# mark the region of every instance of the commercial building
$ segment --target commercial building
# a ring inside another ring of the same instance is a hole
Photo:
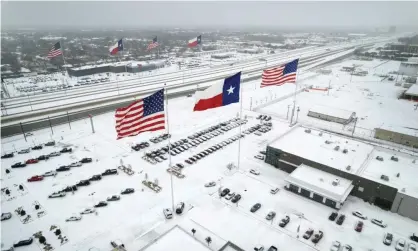
[[[409,88],[404,94],[404,98],[416,101],[418,101],[418,83],[414,84],[412,84]]]
[[[267,145],[265,162],[290,174],[287,180],[287,189],[298,194],[336,209],[342,207],[347,194],[358,197],[383,209],[392,211],[418,221],[418,210],[409,209],[406,207],[418,208],[418,183],[414,182],[418,168],[418,161],[413,161],[416,157],[387,150],[354,139],[317,130],[296,126]],[[332,188],[330,182],[339,179],[339,187]],[[315,169],[321,172],[311,171]],[[385,169],[381,167],[384,163]],[[291,184],[297,187],[292,188]]]
[[[332,107],[325,106],[319,105],[317,105],[311,108],[310,108],[307,115],[310,117],[312,117],[323,120],[342,124],[347,124],[353,121],[355,118],[356,113],[351,111],[344,110]]]
[[[413,147],[414,148],[418,148],[418,130],[416,130],[408,128],[396,126],[383,125],[379,128],[375,128],[375,132],[374,136],[375,138],[388,141],[393,142],[404,145]],[[411,92],[409,95],[414,95],[418,96],[418,92],[415,94]],[[417,89],[417,85],[412,85]]]
[[[126,62],[110,63],[97,65],[77,67],[78,68],[72,68],[68,69],[68,75],[78,77],[110,72],[112,73],[133,72],[138,72],[154,70],[154,69],[161,68],[165,66],[165,61],[153,61],[149,62]]]
[[[408,62],[401,62],[398,72],[400,74],[408,76],[417,76],[418,74],[418,62],[410,61],[406,61]]]

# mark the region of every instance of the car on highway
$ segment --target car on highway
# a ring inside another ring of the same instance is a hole
[[[107,201],[116,201],[120,200],[120,196],[118,195],[113,195],[109,197],[108,196]]]
[[[12,165],[11,164],[11,168],[15,168],[26,167],[26,163],[18,162],[16,163]]]
[[[44,177],[42,176],[37,175],[30,177],[27,181],[29,182],[42,181]]]
[[[127,188],[123,190],[122,190],[121,194],[130,194],[135,192],[136,191],[132,188]]]
[[[82,218],[81,214],[80,216],[72,216],[66,219],[66,222],[73,221],[80,221]]]
[[[84,209],[81,213],[80,211],[80,214],[91,214],[97,211],[93,208],[88,208]]]

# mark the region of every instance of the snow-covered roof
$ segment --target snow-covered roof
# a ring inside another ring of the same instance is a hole
[[[418,96],[418,84],[413,84],[405,93],[406,95],[417,96]]]
[[[301,164],[298,168],[293,171],[286,179],[286,181],[293,184],[306,189],[315,193],[323,196],[338,202],[344,202],[351,191],[353,187],[352,181],[340,177],[320,170],[303,164]],[[336,181],[338,183],[332,183]]]
[[[352,140],[348,138],[311,129],[309,133],[305,132],[306,128],[299,126],[294,128],[286,134],[270,144],[269,146],[283,151],[287,153],[301,157],[348,173],[355,174],[361,170],[363,164],[373,149],[371,145],[358,141]],[[347,153],[343,153],[343,149],[347,149]],[[339,146],[338,150],[334,149]]]
[[[405,127],[389,124],[383,124],[378,128],[385,130],[399,133],[416,137],[418,137],[418,130],[416,130]]]
[[[418,185],[417,181],[418,165],[418,157],[415,157],[397,152],[393,152],[385,149],[376,148],[372,154],[368,165],[361,174],[362,177],[384,184],[397,188],[399,192],[413,197],[418,198]],[[389,177],[389,181],[382,180],[380,175],[385,175]],[[383,157],[383,162],[376,159],[377,156]],[[392,156],[398,157],[398,161],[391,160]],[[399,177],[395,176],[399,173]]]
[[[336,117],[339,118],[348,119],[356,112],[341,109],[329,106],[317,105],[315,105],[308,110],[311,112],[313,112],[330,116]]]

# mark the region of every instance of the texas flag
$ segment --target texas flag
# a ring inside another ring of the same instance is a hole
[[[199,36],[192,39],[188,41],[188,47],[194,47],[200,44],[201,44],[201,35],[199,35]]]
[[[117,54],[119,51],[123,51],[123,43],[121,38],[117,43],[110,47],[109,50],[110,54],[113,55]]]
[[[194,107],[194,111],[202,111],[214,108],[228,105],[234,103],[238,103],[240,99],[240,84],[241,72],[239,72],[234,75],[225,79],[223,82],[215,84],[211,86],[205,90],[196,92],[196,102]]]

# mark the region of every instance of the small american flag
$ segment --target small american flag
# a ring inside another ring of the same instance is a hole
[[[164,99],[164,89],[162,89],[149,96],[146,97],[140,100],[138,100],[126,107],[118,108],[115,113],[116,123],[117,139],[137,135],[143,132],[150,131],[155,131],[165,129]]]
[[[57,56],[62,55],[62,52],[60,42],[57,42],[51,49],[48,53],[47,57],[49,58],[53,58]]]
[[[298,62],[299,59],[295,59],[295,60],[280,66],[276,68],[267,69],[263,71],[262,77],[261,88],[271,86],[279,86],[284,84],[285,83],[295,83],[296,81]]]
[[[152,42],[148,45],[147,50],[148,51],[153,49],[159,46],[159,44],[157,40],[157,37],[155,37]]]

